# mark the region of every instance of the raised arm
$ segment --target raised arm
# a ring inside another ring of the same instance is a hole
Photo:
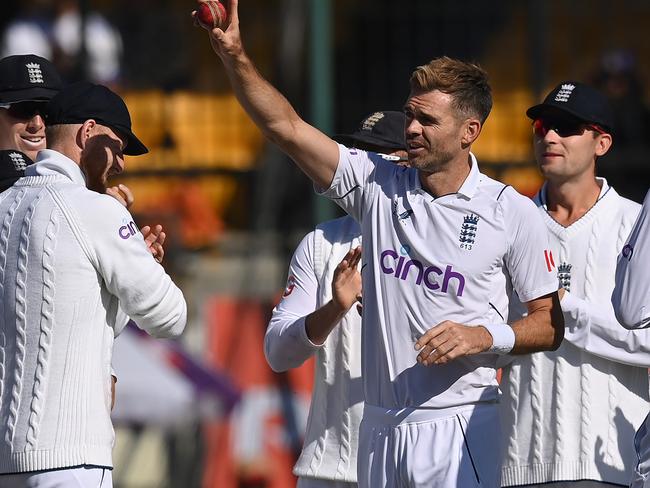
[[[234,92],[240,103],[267,139],[276,144],[293,159],[296,163],[319,188],[328,188],[332,181],[338,164],[339,156],[338,146],[333,140],[300,118],[289,102],[268,82],[263,78],[246,54],[240,36],[237,0],[230,0],[229,25],[225,31],[217,28],[209,32],[210,41],[214,51],[221,59]]]

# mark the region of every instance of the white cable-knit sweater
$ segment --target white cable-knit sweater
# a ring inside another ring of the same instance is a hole
[[[618,255],[639,211],[639,205],[621,197],[601,179],[602,190],[599,200],[582,218],[566,228],[557,223],[546,211],[544,187],[535,199],[550,232],[550,241],[560,283],[567,291],[561,303],[566,326],[565,339],[558,351],[513,357],[514,361],[503,370],[501,407],[503,423],[505,453],[502,474],[502,486],[576,480],[597,480],[628,486],[636,463],[633,440],[634,434],[648,411],[648,367],[650,363],[650,334],[646,331],[626,331],[615,319],[610,299],[614,285],[614,272]]]
[[[150,254],[129,212],[112,197],[87,190],[81,170],[74,162],[56,151],[46,150],[40,153],[37,161],[15,185],[0,195],[0,473],[25,472],[83,465],[112,466],[111,453],[114,437],[110,416],[110,364],[118,305],[144,329],[157,336],[176,336],[183,330],[186,318],[186,305],[181,292]]]
[[[275,309],[265,337],[265,352],[268,362],[274,370],[281,371],[296,367],[316,353],[316,364],[310,413],[302,452],[293,472],[298,476],[349,482],[357,482],[357,462],[358,430],[363,410],[363,390],[361,382],[361,318],[354,306],[330,333],[323,346],[315,346],[307,337],[304,323],[306,315],[321,307],[332,298],[331,285],[335,269],[348,251],[361,244],[360,227],[350,216],[322,223],[303,239],[294,254],[290,267],[288,285],[283,299]]]

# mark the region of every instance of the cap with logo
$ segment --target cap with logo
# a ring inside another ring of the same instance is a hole
[[[566,116],[597,125],[609,132],[613,131],[613,115],[607,98],[595,88],[583,83],[570,81],[566,81],[555,87],[547,96],[542,103],[529,108],[526,113],[529,118],[536,119],[546,116]]]
[[[12,150],[0,150],[0,191],[3,191],[13,185],[16,180],[24,175],[25,168],[33,163],[31,159],[20,151]]]
[[[45,114],[46,125],[70,124],[81,124],[88,120],[93,119],[99,124],[111,128],[126,139],[126,144],[123,152],[127,155],[139,155],[147,153],[148,149],[135,135],[132,131],[130,114],[126,105],[122,98],[105,86],[84,81],[71,84],[62,89],[49,103]]]
[[[358,147],[361,145],[369,145],[389,149],[405,149],[404,131],[405,121],[405,117],[402,112],[394,111],[380,111],[370,115],[363,120],[358,130],[349,135],[340,134],[333,137],[334,140],[349,147]]]
[[[15,55],[6,57],[0,60],[0,104],[8,104],[27,101],[48,101],[63,87],[63,83],[53,64],[46,59],[29,53],[28,55]]]

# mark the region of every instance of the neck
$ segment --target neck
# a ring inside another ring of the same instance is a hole
[[[572,224],[586,214],[589,210],[597,201],[601,191],[601,187],[593,174],[588,177],[581,180],[572,180],[559,183],[551,181],[547,181],[546,192],[546,197],[547,209],[556,221],[565,226]]]
[[[419,170],[418,172],[422,188],[435,197],[456,193],[460,188],[470,173],[471,167],[471,158],[468,153],[462,153],[459,157],[449,162],[441,168],[434,171]]]

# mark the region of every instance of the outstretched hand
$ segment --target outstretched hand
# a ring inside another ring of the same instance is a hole
[[[149,251],[158,263],[162,263],[164,256],[164,250],[163,245],[166,239],[166,235],[161,225],[157,225],[152,228],[149,226],[144,226],[141,230],[146,245]]]
[[[361,274],[358,269],[362,251],[360,246],[350,250],[336,268],[332,283],[332,298],[335,304],[342,310],[348,311],[353,304],[360,300],[362,288]]]
[[[209,31],[209,38],[213,49],[218,56],[223,60],[240,55],[243,51],[243,47],[239,28],[238,5],[238,0],[230,0],[225,3],[227,14],[227,26],[225,31],[220,28],[215,28]],[[195,27],[199,25],[196,16],[196,11],[192,11],[192,17]],[[201,0],[197,1],[201,4]]]

